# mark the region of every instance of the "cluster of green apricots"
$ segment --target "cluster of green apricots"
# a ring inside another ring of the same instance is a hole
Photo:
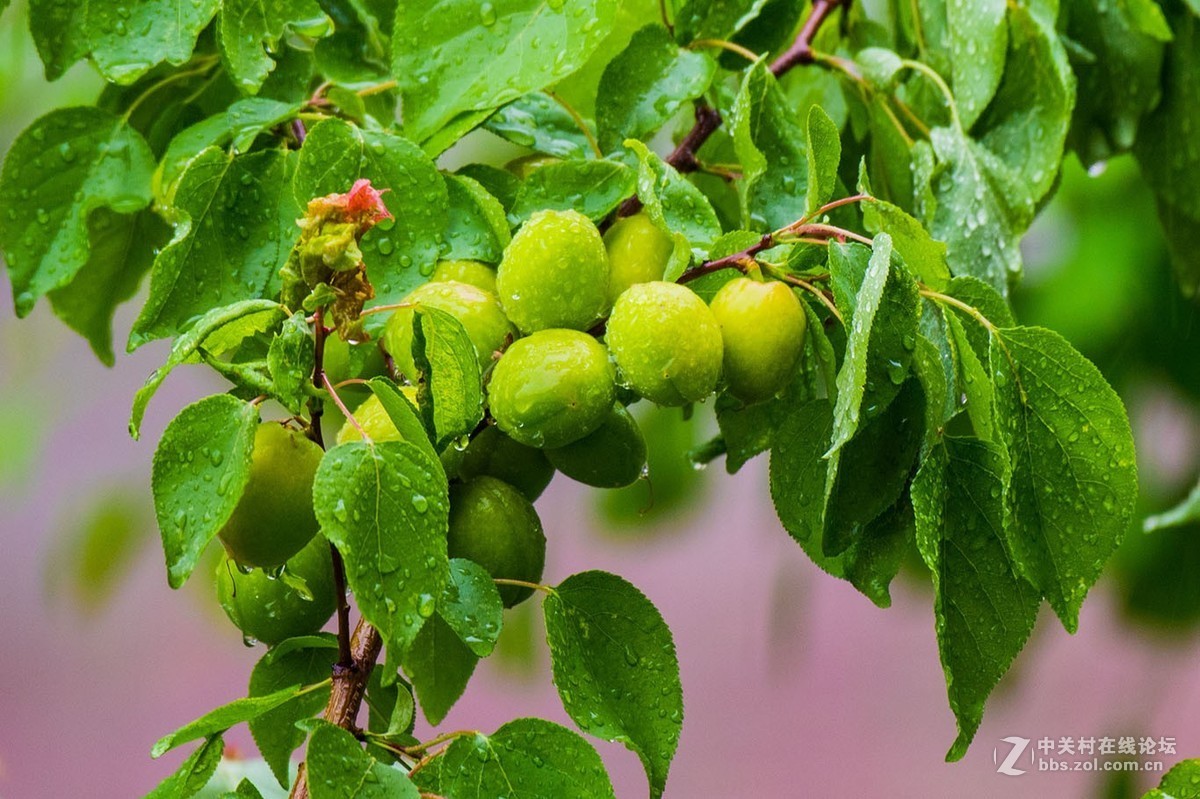
[[[413,321],[418,308],[434,308],[457,319],[475,348],[486,390],[488,418],[464,448],[450,446],[441,458],[451,483],[448,547],[450,556],[471,559],[499,578],[537,584],[542,578],[546,540],[533,504],[557,471],[592,487],[613,488],[630,485],[645,473],[647,445],[627,405],[643,398],[662,406],[683,406],[704,400],[719,390],[748,405],[775,397],[791,380],[803,351],[808,316],[792,288],[778,281],[740,275],[724,284],[708,304],[685,284],[662,280],[675,243],[642,212],[618,219],[603,236],[591,220],[575,211],[545,211],[534,214],[514,236],[497,267],[474,261],[446,261],[392,313],[379,343],[408,384],[401,388],[415,405],[420,374],[413,356]],[[269,643],[318,630],[335,611],[330,550],[318,533],[310,489],[323,450],[300,432],[276,423],[263,423],[257,433],[249,487],[220,536],[228,554],[218,571],[218,594],[224,609],[248,637]],[[337,435],[338,444],[367,437],[376,442],[401,438],[377,397],[367,395]],[[366,345],[379,364],[351,368],[353,346],[333,336],[327,344],[325,368],[335,381],[383,370],[380,347]],[[531,595],[528,587],[506,584],[499,590],[507,608]],[[264,536],[266,522],[281,532]]]

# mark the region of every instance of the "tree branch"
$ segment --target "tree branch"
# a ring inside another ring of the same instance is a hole
[[[795,41],[789,49],[770,65],[770,70],[777,78],[798,64],[811,64],[814,60],[812,46],[812,41],[822,25],[832,12],[840,6],[849,5],[850,0],[814,0],[811,11]]]

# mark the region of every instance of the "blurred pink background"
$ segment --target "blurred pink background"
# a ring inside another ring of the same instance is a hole
[[[955,733],[936,650],[929,592],[903,574],[894,585],[895,607],[879,611],[847,584],[819,573],[777,523],[767,496],[763,458],[731,478],[717,465],[708,471],[704,503],[645,538],[600,533],[591,492],[559,476],[538,505],[550,540],[547,582],[586,568],[610,569],[640,586],[662,611],[678,643],[686,703],[683,734],[667,791],[667,797],[783,797],[887,795],[893,797],[1085,797],[1099,792],[1097,775],[1030,772],[1016,778],[997,774],[992,752],[1005,737],[1174,736],[1181,756],[1200,754],[1200,652],[1195,645],[1164,645],[1120,623],[1104,583],[1088,598],[1078,636],[1065,634],[1045,609],[1034,639],[994,696],[976,741],[963,762],[947,765],[942,758]],[[0,798],[77,796],[120,799],[143,794],[171,770],[181,752],[153,762],[147,752],[155,738],[216,705],[243,694],[250,667],[263,650],[247,649],[213,603],[206,575],[198,573],[182,592],[169,591],[155,534],[148,535],[128,579],[102,609],[89,613],[70,597],[55,551],[91,501],[107,492],[131,490],[149,506],[148,471],[154,440],[180,406],[218,387],[200,370],[181,369],[151,404],[142,442],[130,441],[125,429],[129,397],[164,356],[165,344],[150,345],[108,371],[40,305],[30,320],[15,321],[6,283],[0,298],[0,431],[29,437],[0,470],[3,556],[0,563]],[[541,640],[533,670],[486,660],[442,729],[473,728],[489,731],[512,718],[533,713],[568,724],[552,686]],[[622,798],[646,795],[638,758],[620,746],[598,743]],[[254,749],[243,729],[229,737],[249,757]]]

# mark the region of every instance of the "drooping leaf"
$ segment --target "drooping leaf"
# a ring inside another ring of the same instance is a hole
[[[808,171],[805,215],[811,215],[831,199],[836,189],[838,168],[841,155],[840,131],[828,114],[818,105],[812,105],[807,118],[808,151],[807,156]]]
[[[661,229],[675,236],[677,240],[677,248],[686,251],[676,256],[686,255],[689,248],[705,253],[721,235],[721,225],[709,200],[697,187],[640,142],[629,140],[625,143],[639,158],[639,168],[637,182],[637,194],[651,220]],[[686,267],[686,260],[681,266]]]
[[[140,426],[148,403],[169,374],[178,365],[198,359],[197,352],[203,349],[213,355],[220,355],[225,347],[235,347],[244,337],[270,330],[286,317],[286,309],[271,300],[246,300],[227,306],[214,308],[198,320],[175,341],[167,361],[152,373],[143,387],[138,390],[134,398],[129,425],[130,435],[136,439],[140,433]],[[222,340],[219,347],[215,341],[219,336]]]
[[[368,381],[368,385],[374,393],[400,434],[400,439],[412,444],[423,450],[428,457],[436,459],[437,455],[429,438],[426,426],[422,421],[418,411],[391,381],[383,377],[376,377]]]
[[[241,698],[215,709],[158,740],[151,749],[151,756],[157,758],[178,746],[193,740],[211,736],[257,717],[291,700],[301,693],[316,690],[317,686],[292,685],[271,693],[260,696]]]
[[[498,200],[476,181],[465,175],[444,175],[448,194],[448,221],[445,237],[444,258],[476,260],[491,264],[499,263],[504,249],[512,238],[504,208]]]
[[[289,686],[318,684],[328,678],[338,655],[337,640],[328,634],[300,639],[291,639],[269,650],[257,663],[251,673],[248,695],[252,697],[268,695]],[[304,742],[305,733],[296,726],[296,722],[318,715],[328,701],[330,689],[326,687],[300,695],[250,720],[249,728],[257,747],[281,786],[289,788],[289,766],[292,753]]]
[[[288,190],[289,160],[281,151],[271,150],[234,157],[217,148],[210,148],[192,160],[179,182],[174,205],[179,217],[172,241],[157,255],[152,269],[149,296],[131,332],[127,348],[131,351],[150,341],[179,334],[196,318],[215,307],[275,295],[280,284],[279,271],[286,261],[298,233],[295,220],[300,214]]]
[[[196,566],[204,549],[229,518],[237,504],[249,478],[251,458],[258,421],[258,408],[228,395],[214,395],[187,406],[166,428],[154,455],[151,483],[156,513],[167,564],[169,582],[172,588],[180,587]]]
[[[246,94],[256,94],[276,67],[276,62],[267,51],[276,51],[288,29],[319,35],[328,32],[330,22],[316,0],[291,0],[284,2],[277,0],[223,0],[218,24],[219,38],[223,60],[235,84]]]
[[[132,215],[118,214],[102,208],[94,210],[88,220],[89,237],[88,260],[66,286],[51,291],[48,295],[56,315],[69,326],[88,340],[96,356],[109,367],[114,363],[112,326],[116,308],[135,294],[143,276],[150,270],[156,249],[164,245],[169,237],[169,229],[157,215],[147,209]]]
[[[429,724],[435,726],[441,723],[450,709],[462,695],[479,659],[450,627],[440,614],[435,614],[421,629],[403,658],[404,670],[411,680],[418,700]]]
[[[448,525],[448,486],[439,464],[415,444],[398,441],[344,444],[325,453],[314,482],[314,506],[323,531],[341,553],[345,563],[348,584],[364,617],[380,630],[389,649],[398,654],[406,650],[435,609],[437,599],[449,578],[446,536]]]
[[[292,315],[273,338],[268,351],[267,361],[276,392],[275,397],[283,402],[286,408],[293,413],[299,413],[304,395],[304,387],[312,378],[315,361],[313,341],[304,313],[300,312]]]
[[[507,104],[494,113],[484,124],[484,128],[518,145],[530,148],[544,154],[569,160],[578,160],[596,157],[587,137],[564,106],[547,93],[538,91],[529,93]]]
[[[363,130],[341,120],[331,119],[317,124],[310,130],[303,146],[293,185],[296,199],[302,206],[314,198],[337,192],[345,192],[360,178],[370,179],[374,188],[384,191],[383,201],[396,221],[386,221],[368,231],[362,239],[361,246],[369,278],[375,291],[375,300],[368,305],[396,303],[414,288],[427,280],[440,254],[440,242],[447,225],[448,204],[446,184],[433,162],[419,147],[402,137],[381,131]]]
[[[492,577],[484,568],[469,560],[457,558],[450,561],[450,580],[447,584],[438,605],[438,612],[448,625],[477,656],[484,657],[491,655],[502,626],[503,607],[500,596]]]
[[[1097,369],[1058,335],[1043,328],[1003,328],[993,337],[990,364],[996,391],[998,430],[1011,459],[1009,545],[1021,573],[1042,592],[1068,631],[1074,632],[1084,597],[1130,526],[1137,494],[1137,477],[1132,435],[1122,402]]]
[[[1200,484],[1198,484],[1181,503],[1166,511],[1147,517],[1142,524],[1144,532],[1151,533],[1166,529],[1182,526],[1193,523],[1200,522]]]
[[[413,776],[423,791],[455,799],[492,799],[497,796],[568,797],[575,799],[614,799],[613,789],[598,754],[583,738],[561,726],[541,719],[525,718],[506,723],[490,736],[478,733],[457,738],[447,750]]]
[[[313,799],[419,799],[418,789],[402,771],[379,762],[366,753],[352,734],[329,723],[321,723],[312,734],[307,752],[307,759],[309,791]]]
[[[986,699],[1030,635],[1041,602],[1037,591],[1017,572],[1009,554],[1004,532],[1006,491],[1010,476],[1007,455],[999,446],[974,439],[944,437],[926,458],[911,489],[916,512],[918,548],[933,577],[937,635],[951,706],[958,723],[959,736],[947,754],[947,761],[963,757],[980,723]]]
[[[1007,4],[1002,0],[947,0],[945,7],[948,50],[946,54],[950,65],[950,79],[962,124],[968,129],[975,123],[994,96],[1008,70],[1016,66],[1006,55],[1011,35],[1009,31],[1012,23],[1006,23]]]
[[[223,737],[218,733],[206,739],[195,751],[193,751],[174,773],[162,781],[156,788],[146,795],[143,799],[189,799],[196,794],[209,782],[221,760],[224,748]]]
[[[883,200],[873,199],[862,203],[864,226],[871,234],[886,232],[891,237],[896,252],[915,276],[928,286],[938,290],[945,289],[950,279],[950,273],[946,258],[947,247],[943,242],[935,240],[931,235],[916,219],[894,204]]]
[[[421,307],[414,315],[413,359],[422,378],[418,391],[418,399],[425,416],[426,427],[435,433],[435,448],[441,451],[453,440],[470,433],[482,418],[483,402],[478,358],[473,345],[462,325],[448,313],[429,307]]]
[[[575,210],[596,221],[603,219],[624,199],[634,193],[635,173],[623,164],[605,160],[571,161],[545,166],[534,171],[522,186],[510,216],[514,222],[523,222],[538,210]]]
[[[482,5],[472,0],[435,0],[427,3],[398,4],[393,43],[392,73],[400,82],[403,99],[405,130],[415,139],[424,140],[462,111],[481,111],[501,106],[528,92],[542,89],[582,66],[612,28],[617,8],[617,0],[579,0],[566,5],[548,0],[506,0]]]
[[[736,100],[731,127],[735,152],[743,168],[743,178],[739,187],[744,225],[750,229],[775,230],[804,216],[807,199],[807,178],[800,165],[806,163],[806,136],[804,126],[765,63],[760,61],[747,71]]]
[[[5,158],[0,178],[0,247],[6,261],[18,316],[28,315],[41,295],[67,285],[89,262],[89,218],[94,210],[106,208],[117,214],[132,214],[149,204],[153,156],[142,137],[123,120],[94,106],[57,109],[38,119],[14,141]]]
[[[681,48],[663,25],[654,23],[635,32],[626,49],[608,64],[601,79],[596,100],[599,141],[605,151],[616,150],[626,138],[643,139],[656,132],[686,103],[701,96],[708,88],[716,72],[716,62],[706,54]]]
[[[631,584],[610,573],[593,571],[576,574],[559,584],[543,603],[555,683],[566,710],[581,729],[600,738],[622,742],[640,756],[648,777],[652,797],[661,797],[681,730],[683,709],[678,663],[670,630],[653,604]]]

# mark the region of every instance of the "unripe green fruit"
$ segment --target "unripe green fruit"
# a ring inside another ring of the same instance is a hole
[[[546,450],[545,454],[551,464],[568,477],[591,486],[601,488],[618,488],[632,484],[641,476],[646,465],[647,455],[646,442],[632,415],[618,403],[600,428],[587,436],[561,448]]]
[[[329,542],[317,535],[302,550],[286,562],[285,571],[306,583],[312,599],[308,599],[282,578],[272,579],[266,572],[257,569],[248,573],[241,572],[233,561],[227,557],[220,559],[216,574],[218,600],[232,622],[247,636],[271,646],[283,640],[316,632],[329,620],[336,608],[336,593]]]
[[[484,568],[494,577],[538,583],[541,579],[544,566],[546,541],[537,513],[527,498],[514,487],[494,478],[484,476],[451,487],[448,544],[449,556],[470,559]],[[524,587],[503,585],[498,588],[505,607],[512,607],[530,596],[533,590]]]
[[[523,181],[527,179],[533,172],[543,167],[559,163],[563,160],[557,157],[540,153],[534,153],[518,157],[508,162],[504,168]]]
[[[517,442],[494,426],[488,426],[473,439],[464,452],[458,472],[462,478],[468,480],[481,475],[494,477],[515,487],[531,501],[535,500],[540,496],[552,479],[555,471],[542,451]]]
[[[249,479],[241,498],[219,535],[229,555],[240,565],[269,568],[281,565],[304,547],[317,532],[319,526],[313,510],[312,489],[314,477],[323,454],[322,449],[300,433],[273,422],[259,424],[256,432]]]
[[[613,302],[629,287],[638,283],[662,280],[665,270],[674,248],[674,243],[671,237],[654,225],[647,215],[643,212],[618,219],[603,236],[609,258],[610,270],[609,297]]]
[[[517,341],[502,356],[493,371],[489,387],[490,410],[499,428],[518,442],[534,447],[561,447],[592,432],[602,424],[610,411],[615,398],[614,370],[604,347],[589,335],[574,330],[544,330]]]
[[[403,440],[399,431],[383,406],[377,395],[373,394],[360,404],[353,414],[357,427],[347,420],[339,430],[336,441],[338,445],[364,440],[359,428],[374,442],[395,441]],[[453,446],[449,446],[438,456],[447,475],[457,474],[464,452]],[[417,389],[412,386],[401,386],[400,390],[413,406],[417,405]]]
[[[494,352],[502,348],[508,338],[516,333],[495,296],[475,286],[455,281],[426,283],[411,292],[404,301],[414,306],[398,308],[387,322],[384,337],[385,347],[391,355],[399,372],[412,380],[417,380],[418,371],[412,356],[413,324],[417,306],[428,307],[445,312],[455,318],[463,327],[474,347],[479,361],[481,373],[490,365]]]
[[[520,229],[506,249],[497,273],[498,296],[508,317],[524,333],[553,328],[587,330],[608,312],[609,265],[602,238],[594,224],[582,214],[569,210],[536,212]]]
[[[439,262],[430,278],[430,282],[443,282],[454,281],[474,286],[495,295],[497,291],[496,286],[496,270],[492,267],[479,261],[469,260],[447,260]]]
[[[775,281],[761,282],[746,278],[738,278],[724,285],[714,297],[710,307],[720,326],[724,345],[724,376],[730,394],[748,403],[769,399],[785,387],[795,370],[803,351],[807,324],[807,318],[801,302],[785,284]]]
[[[677,406],[704,399],[714,391],[720,376],[722,360],[722,339],[716,319],[702,299],[686,287],[670,282],[657,281],[632,285],[617,301],[607,325],[606,340],[616,362],[623,383],[656,404]]]
[[[337,335],[331,335],[325,339],[325,348],[323,358],[323,368],[331,383],[336,384],[352,378],[368,379],[372,377],[386,374],[386,366],[383,355],[375,341],[351,344]],[[346,389],[357,389],[357,386],[347,386]]]

